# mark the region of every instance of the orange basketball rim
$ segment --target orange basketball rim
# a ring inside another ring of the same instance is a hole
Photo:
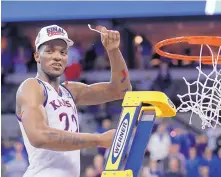
[[[174,54],[166,52],[160,49],[161,47],[173,44],[186,42],[187,43],[191,44],[208,45],[212,46],[221,47],[221,37],[217,36],[185,36],[183,37],[177,37],[164,40],[157,43],[154,47],[155,51],[160,55],[171,59],[185,60],[194,61],[199,61],[200,59],[200,57],[198,56],[189,56],[177,54]],[[212,57],[213,54],[211,52],[211,56],[201,56],[201,61],[204,64],[211,64],[215,63],[216,60],[217,62],[217,64],[221,64],[221,57],[219,54],[220,50],[219,48],[218,56],[216,56],[216,55]]]

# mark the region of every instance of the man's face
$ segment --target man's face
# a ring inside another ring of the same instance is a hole
[[[62,75],[66,67],[67,63],[67,59],[68,57],[67,52],[68,50],[66,42],[60,39],[54,39],[56,40],[52,40],[45,43],[41,46],[40,47],[36,55],[35,56],[36,61],[39,63],[42,70],[44,72],[51,77],[58,77]]]

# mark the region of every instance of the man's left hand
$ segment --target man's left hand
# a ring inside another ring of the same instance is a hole
[[[102,33],[101,36],[101,40],[103,45],[106,49],[107,51],[111,51],[119,48],[120,44],[120,33],[118,31],[108,30],[104,27],[99,27],[99,31],[103,32]]]

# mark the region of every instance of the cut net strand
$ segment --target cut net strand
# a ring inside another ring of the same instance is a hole
[[[183,77],[188,89],[188,93],[181,95],[177,95],[181,101],[181,105],[177,108],[177,111],[183,112],[187,112],[191,111],[190,124],[192,123],[192,118],[194,112],[196,114],[201,118],[202,122],[202,127],[204,130],[207,126],[208,127],[216,128],[217,125],[221,125],[221,69],[218,69],[217,64],[218,66],[219,55],[221,51],[221,45],[219,48],[217,56],[215,58],[213,52],[209,45],[206,45],[208,48],[211,54],[213,68],[211,72],[207,74],[202,71],[202,59],[203,43],[201,46],[199,60],[199,66],[195,68],[199,71],[198,72],[197,80],[191,83],[190,83]],[[191,88],[196,86],[196,90],[197,91],[191,92]]]

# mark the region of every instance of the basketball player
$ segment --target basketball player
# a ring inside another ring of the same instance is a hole
[[[64,72],[67,62],[67,57],[68,47],[72,46],[73,42],[69,39],[65,30],[57,25],[53,25],[42,28],[39,32],[35,42],[36,47],[35,58],[38,70],[36,78],[30,78],[24,81],[20,86],[17,92],[16,101],[16,113],[18,118],[24,141],[28,154],[30,164],[24,176],[25,177],[80,177],[80,150],[86,148],[103,147],[107,148],[110,147],[114,133],[114,129],[102,134],[79,133],[78,115],[77,114],[76,105],[94,105],[121,99],[123,98],[127,90],[131,90],[131,86],[128,75],[128,71],[126,65],[119,49],[120,41],[120,35],[118,31],[107,30],[105,27],[101,27],[101,39],[110,59],[111,67],[111,77],[110,82],[99,83],[90,85],[86,85],[78,82],[66,82],[60,85],[60,77]]]

